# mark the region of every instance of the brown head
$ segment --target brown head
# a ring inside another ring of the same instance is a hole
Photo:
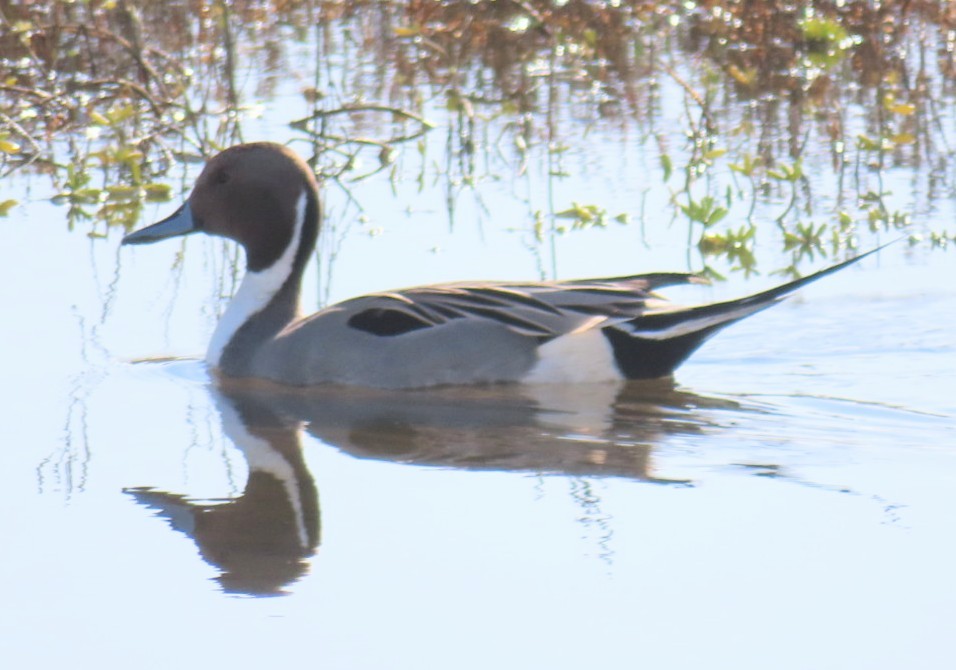
[[[203,232],[236,240],[246,249],[248,270],[259,271],[268,267],[280,257],[292,239],[300,208],[306,219],[303,223],[302,243],[310,249],[314,244],[318,221],[318,186],[313,172],[305,162],[291,150],[279,144],[261,142],[233,146],[212,158],[203,169],[186,203],[170,217],[124,237],[123,244],[141,244],[195,232]]]

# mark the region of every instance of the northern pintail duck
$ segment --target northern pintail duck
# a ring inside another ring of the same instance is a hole
[[[300,319],[299,304],[301,280],[319,234],[320,210],[317,180],[308,165],[290,149],[275,143],[251,143],[231,147],[208,161],[186,202],[168,218],[124,237],[123,244],[142,244],[199,231],[237,241],[245,250],[248,271],[215,329],[205,359],[224,376],[262,378],[289,385],[306,386],[329,383],[386,388],[407,388],[504,382],[567,383],[667,377],[708,338],[726,326],[773,305],[802,286],[858,260],[861,256],[764,292],[732,301],[691,307],[675,307],[653,292],[663,286],[704,282],[696,274],[658,273],[622,277],[530,283],[480,282],[424,286],[354,298]]]

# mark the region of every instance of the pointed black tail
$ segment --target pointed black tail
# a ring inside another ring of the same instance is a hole
[[[648,313],[629,321],[604,328],[603,332],[612,346],[617,364],[623,374],[630,379],[648,379],[668,376],[710,337],[729,325],[769,307],[806,285],[845,268],[883,249],[885,245],[864,254],[763,292],[735,300],[713,304]]]

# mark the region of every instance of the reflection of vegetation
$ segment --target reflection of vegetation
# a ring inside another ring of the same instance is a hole
[[[784,5],[766,0],[703,0],[679,3],[518,0],[495,2],[259,2],[215,0],[150,3],[140,0],[23,3],[0,0],[0,51],[5,73],[0,81],[0,176],[29,167],[50,174],[73,222],[91,217],[108,225],[132,225],[145,200],[171,198],[168,172],[177,162],[196,160],[242,138],[243,121],[259,112],[250,103],[288,95],[287,84],[294,79],[299,96],[287,114],[288,136],[310,142],[315,168],[347,189],[355,179],[379,176],[400,181],[412,162],[420,185],[435,164],[454,194],[510,172],[519,178],[541,166],[549,181],[547,202],[529,224],[539,242],[617,218],[600,203],[580,203],[580,193],[561,201],[553,184],[574,175],[568,156],[588,152],[588,132],[597,129],[640,135],[642,151],[657,151],[647,185],[663,183],[669,189],[670,218],[686,221],[692,246],[752,272],[758,218],[774,221],[796,264],[803,255],[848,247],[861,231],[910,229],[914,214],[929,213],[956,185],[956,168],[949,159],[951,124],[946,123],[956,77],[956,12],[941,0],[825,1]],[[426,132],[439,125],[446,130],[443,161],[426,161]],[[907,175],[916,196],[891,193],[885,181],[893,170]],[[954,240],[952,230],[923,229],[934,245]],[[16,203],[0,198],[0,216]]]

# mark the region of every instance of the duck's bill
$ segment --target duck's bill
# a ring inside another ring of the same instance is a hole
[[[173,237],[186,235],[197,230],[188,201],[170,216],[156,223],[123,237],[122,244],[146,244]]]

